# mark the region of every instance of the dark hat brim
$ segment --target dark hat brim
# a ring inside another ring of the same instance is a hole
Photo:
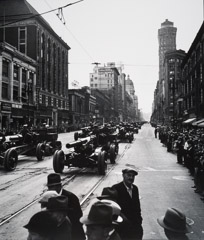
[[[86,215],[82,217],[81,216],[80,221],[81,223],[87,225],[111,225],[118,224],[114,221],[112,222],[105,222],[103,221],[105,220],[101,219],[98,221],[93,221],[88,218],[88,215]]]
[[[117,200],[109,195],[102,195],[100,196],[99,196],[96,198],[100,200],[107,199],[115,201]]]
[[[157,221],[160,226],[168,230],[179,233],[187,233],[191,232],[191,228],[187,223],[185,229],[176,229],[169,226],[164,223],[164,217],[166,216],[163,216],[159,218],[158,217]]]
[[[122,170],[122,172],[123,174],[128,173],[133,173],[135,176],[138,175],[138,172],[134,170],[131,170],[127,169],[129,170],[126,169]]]
[[[57,183],[47,184],[48,188],[50,186],[53,186],[62,185],[60,181],[59,183]]]

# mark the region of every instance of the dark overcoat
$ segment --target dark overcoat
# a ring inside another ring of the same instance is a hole
[[[125,232],[126,238],[128,233],[130,236],[135,235],[140,237],[136,238],[137,239],[143,238],[142,237],[143,233],[142,222],[141,210],[139,197],[139,193],[138,189],[136,185],[133,185],[132,194],[132,199],[130,196],[123,182],[118,183],[112,186],[112,187],[116,189],[118,193],[118,198],[117,203],[119,204],[121,208],[121,212],[124,214],[128,221],[128,227]],[[122,237],[123,233],[122,234],[120,233]],[[127,223],[126,226],[127,228]]]
[[[85,239],[85,235],[82,224],[81,224],[79,220],[82,216],[83,215],[79,201],[78,197],[74,194],[64,189],[62,191],[62,195],[68,197],[68,208],[67,215],[69,218],[71,222],[72,226],[72,240],[83,240]]]

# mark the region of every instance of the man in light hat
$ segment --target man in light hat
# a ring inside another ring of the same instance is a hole
[[[52,190],[44,192],[42,196],[39,201],[40,205],[41,203],[41,208],[42,210],[46,210],[47,208],[49,198],[54,197],[61,196],[55,191],[50,191]]]
[[[60,195],[66,196],[68,198],[68,202],[67,215],[71,222],[72,226],[72,240],[84,240],[85,238],[84,230],[83,229],[82,225],[79,220],[82,216],[82,212],[78,197],[74,194],[73,193],[62,188],[61,178],[59,174],[55,173],[52,173],[48,175],[47,180],[47,184],[48,190],[53,190],[57,192]]]
[[[141,240],[143,236],[142,220],[140,204],[138,187],[137,186],[133,184],[135,177],[139,173],[134,169],[129,167],[122,170],[123,177],[123,181],[119,183],[112,186],[112,187],[116,189],[118,194],[118,200],[117,202],[121,208],[121,213],[127,218],[128,224],[126,224],[126,229],[124,229],[122,233],[121,231],[120,234],[121,238],[127,240]]]
[[[191,226],[194,222],[190,219],[185,216],[180,210],[173,208],[168,208],[165,214],[165,216],[163,216],[157,219],[157,223],[158,222],[160,226],[164,228],[165,236],[166,234],[167,239],[172,240],[187,240],[188,238],[185,234],[191,232]]]
[[[83,216],[80,220],[85,226],[86,224],[86,230],[87,240],[121,240],[118,234],[115,229],[114,225],[118,223],[117,222],[113,220],[113,209],[110,203],[100,202],[102,201],[98,201],[94,203],[93,203],[89,211],[88,215]]]

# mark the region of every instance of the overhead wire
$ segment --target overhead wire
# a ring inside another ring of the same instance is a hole
[[[73,38],[79,45],[82,49],[87,55],[91,60],[92,61],[94,62],[95,60],[93,58],[88,52],[85,48],[81,43],[74,35],[68,28],[66,24],[65,18],[62,12],[63,20],[65,21],[63,22],[64,26],[69,33]],[[46,4],[47,4],[49,8],[52,8],[48,2],[46,1],[48,0],[44,0]],[[61,21],[62,21],[57,13],[56,15],[60,20]],[[70,62],[69,63],[70,65]]]
[[[57,10],[62,9],[77,3],[85,0],[78,0],[78,1],[65,5],[61,7],[56,8],[42,13],[36,14],[32,14],[32,16],[27,17],[13,21],[14,22],[3,23],[5,24],[0,25],[0,28],[10,25],[14,24],[15,23],[30,19],[40,16],[41,16],[48,13],[53,12]],[[22,16],[25,14],[18,14],[20,15],[15,15],[18,16]],[[0,17],[4,17],[2,16],[0,16]]]

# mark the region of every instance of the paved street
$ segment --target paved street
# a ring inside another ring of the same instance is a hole
[[[144,233],[144,239],[166,239],[163,230],[158,224],[156,219],[164,214],[168,207],[174,207],[179,209],[185,213],[187,217],[191,218],[194,222],[192,229],[192,233],[188,234],[189,239],[195,240],[198,239],[204,239],[204,204],[200,199],[200,195],[194,193],[192,177],[189,174],[186,168],[176,163],[176,155],[167,152],[165,147],[163,147],[159,140],[154,138],[154,130],[149,124],[145,124],[139,132],[139,134],[135,134],[135,140],[131,143],[120,143],[120,147],[118,159],[113,169],[98,188],[93,192],[92,199],[100,195],[103,188],[114,184],[122,180],[121,170],[127,166],[137,167],[139,174],[135,180],[135,184],[138,185],[140,194]],[[8,186],[6,190],[1,187],[0,195],[4,197],[4,202],[0,201],[1,212],[3,208],[10,208],[19,203],[14,201],[14,190],[18,201],[25,201],[42,192],[43,186],[46,182],[46,177],[48,173],[52,172],[52,161],[46,160],[42,162],[30,164],[28,168],[24,168],[23,173],[21,170],[25,163],[20,164],[18,171],[7,174],[1,170],[2,179],[11,178],[15,176],[18,180],[16,185]],[[27,231],[22,227],[34,213],[40,210],[39,204],[37,203],[7,223],[0,227],[0,239],[5,240],[11,239],[16,240],[26,239]],[[67,187],[68,190],[72,191],[81,199],[83,194],[90,188],[92,183],[96,182],[99,177],[97,174],[90,173],[75,178]],[[25,172],[42,167],[43,171],[35,174],[35,177]],[[66,134],[60,134],[60,138],[67,139]],[[23,176],[22,181],[17,178],[18,175]],[[73,133],[67,133],[68,137],[73,136]],[[10,196],[12,196],[12,205],[9,201]],[[61,176],[66,177],[67,170]],[[8,204],[5,203],[6,199],[7,194]],[[22,189],[24,189],[24,194],[21,194]],[[19,186],[23,187],[20,190]],[[83,208],[84,212],[87,209]]]

